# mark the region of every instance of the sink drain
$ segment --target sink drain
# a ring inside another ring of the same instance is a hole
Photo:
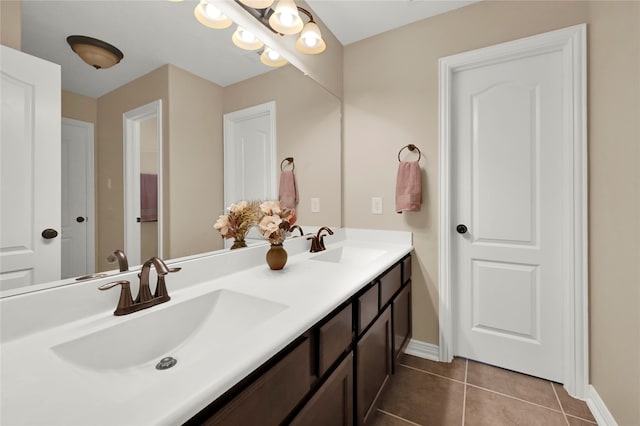
[[[171,357],[165,357],[160,360],[160,362],[156,365],[156,369],[159,370],[165,370],[170,368],[176,365],[177,361],[175,358]]]

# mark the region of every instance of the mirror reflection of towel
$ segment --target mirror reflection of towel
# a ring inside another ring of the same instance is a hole
[[[286,208],[294,211],[298,202],[298,192],[294,174],[292,170],[286,170],[281,172],[280,178],[279,193],[279,200],[282,208]]]
[[[146,174],[144,173],[140,175],[140,187],[141,209],[141,222],[150,222],[157,221],[157,174]]]
[[[420,211],[422,190],[421,189],[421,170],[418,161],[413,161],[409,162],[403,161],[399,163],[397,175],[396,190],[396,212],[401,213],[404,211]]]

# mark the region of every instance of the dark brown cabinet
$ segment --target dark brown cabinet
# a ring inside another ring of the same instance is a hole
[[[391,357],[392,353],[391,328],[391,310],[388,306],[384,311],[361,338],[358,342],[356,354],[357,358],[356,368],[357,386],[357,425],[365,424],[373,410],[381,388],[385,385],[391,373]]]
[[[284,424],[311,426],[341,426],[364,425],[372,418],[372,414],[395,367],[395,363],[411,337],[411,256],[409,254],[350,298],[266,363],[187,422],[188,425],[223,425],[264,426]]]
[[[293,426],[349,426],[353,425],[353,356],[350,352],[346,357],[294,419],[291,424]]]

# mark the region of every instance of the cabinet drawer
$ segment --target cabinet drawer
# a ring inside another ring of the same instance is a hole
[[[267,426],[280,424],[309,390],[311,385],[310,366],[310,343],[308,337],[293,350],[211,417],[202,423],[206,425],[262,425]]]
[[[379,310],[378,289],[378,285],[377,283],[358,298],[358,334],[360,334],[371,322],[377,315]]]
[[[403,269],[402,280],[403,284],[407,283],[411,278],[412,272],[412,258],[413,257],[409,256],[402,261]]]
[[[402,264],[398,264],[380,278],[380,306],[384,306],[393,296],[400,288],[402,283]]]
[[[349,304],[330,319],[318,328],[319,350],[318,354],[319,370],[319,376],[322,376],[327,370],[338,358],[343,353],[349,348],[352,340],[353,323],[352,304]]]

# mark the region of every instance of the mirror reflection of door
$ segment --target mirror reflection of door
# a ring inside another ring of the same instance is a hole
[[[125,226],[125,245],[124,249],[129,261],[129,265],[137,265],[154,256],[162,257],[162,154],[162,106],[161,99],[127,112],[123,115],[125,152],[124,161]]]

